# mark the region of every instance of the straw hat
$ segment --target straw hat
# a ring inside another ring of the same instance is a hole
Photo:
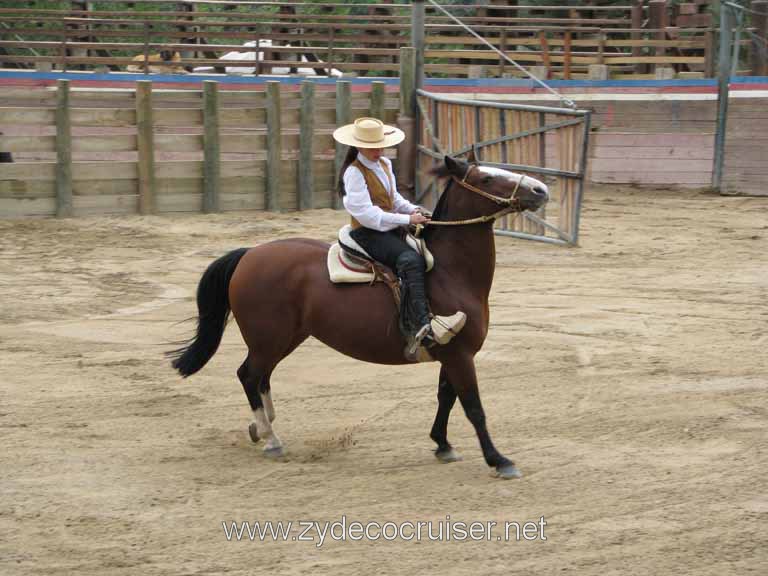
[[[334,139],[339,143],[360,148],[384,148],[397,145],[405,139],[405,135],[403,131],[393,126],[386,125],[376,118],[365,117],[356,119],[354,123],[346,125],[335,130],[333,134]]]

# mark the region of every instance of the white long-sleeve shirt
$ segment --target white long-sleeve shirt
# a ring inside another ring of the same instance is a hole
[[[346,193],[343,199],[343,203],[346,209],[362,226],[379,231],[388,231],[404,225],[408,225],[410,221],[410,214],[416,210],[417,206],[409,202],[397,192],[393,176],[389,178],[380,163],[370,161],[358,152],[357,160],[364,166],[372,171],[382,183],[393,200],[393,212],[387,212],[372,203],[370,194],[362,172],[355,165],[350,165],[344,173],[343,178]],[[391,160],[382,156],[381,160],[385,163],[390,174],[392,174]]]

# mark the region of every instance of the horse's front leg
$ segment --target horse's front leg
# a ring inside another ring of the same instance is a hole
[[[442,462],[448,463],[461,460],[461,456],[455,451],[447,439],[447,426],[450,413],[455,403],[457,396],[455,388],[448,379],[445,368],[441,367],[438,386],[438,408],[430,434],[431,439],[436,442],[437,448],[434,455]]]
[[[499,453],[492,442],[486,426],[486,419],[480,399],[474,362],[472,356],[456,355],[442,364],[449,381],[454,387],[466,415],[474,427],[480,443],[487,464],[494,467],[498,475],[503,478],[518,478],[522,475],[513,462]]]

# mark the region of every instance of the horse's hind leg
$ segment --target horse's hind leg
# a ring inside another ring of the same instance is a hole
[[[271,395],[271,391],[270,380],[271,374],[266,374],[262,380],[260,387],[260,392],[263,405],[268,419],[270,423],[274,422],[276,417],[273,403]]]
[[[435,452],[435,456],[442,462],[448,463],[461,460],[461,456],[455,451],[447,439],[447,426],[451,410],[455,403],[457,396],[456,390],[447,378],[447,373],[445,369],[441,367],[438,386],[438,408],[430,435],[437,445]]]
[[[274,419],[274,413],[269,384],[270,371],[262,369],[249,356],[237,371],[238,377],[242,384],[254,416],[254,422],[249,425],[249,433],[253,442],[257,442],[261,439],[265,440],[264,452],[270,456],[282,456],[283,452],[282,443],[270,424]]]

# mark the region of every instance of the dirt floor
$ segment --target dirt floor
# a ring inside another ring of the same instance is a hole
[[[493,325],[476,363],[491,433],[500,451],[515,459],[526,476],[509,482],[493,478],[484,463],[472,428],[457,405],[448,435],[465,460],[454,464],[437,463],[428,434],[436,406],[437,364],[388,368],[352,361],[311,339],[283,363],[272,378],[277,428],[289,452],[283,461],[268,460],[246,434],[251,415],[235,372],[245,354],[237,328],[231,323],[220,351],[200,374],[182,382],[161,353],[190,332],[194,290],[205,265],[228,249],[296,235],[329,240],[345,215],[329,211],[276,215],[248,213],[0,222],[0,492],[0,573],[60,575],[273,574],[460,574],[695,575],[768,574],[768,307],[768,199],[729,198],[690,192],[604,188],[590,190],[583,213],[581,247],[572,249],[505,238],[497,239],[498,264],[491,305]],[[306,522],[340,522],[353,523],[411,523],[395,541],[335,541],[313,529],[298,540]],[[294,522],[288,541],[228,541],[221,522]],[[434,537],[440,523],[497,522],[490,541],[462,541],[454,523],[452,541],[430,541],[424,525],[420,542],[414,536],[416,523],[431,521]],[[540,522],[547,524],[527,533],[535,540],[498,539],[506,522]]]

